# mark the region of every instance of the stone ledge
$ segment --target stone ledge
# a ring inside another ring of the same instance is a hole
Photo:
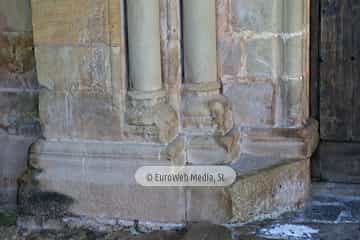
[[[271,156],[275,155],[282,158],[309,158],[313,154],[317,147],[319,140],[319,135],[318,131],[319,127],[317,120],[310,119],[301,128],[265,128],[245,127],[241,128],[241,138],[240,142],[241,152],[250,154],[267,156]]]
[[[55,212],[48,213],[49,209],[40,209],[50,204],[59,205],[62,214],[106,218],[114,218],[132,221],[136,219],[142,221],[180,223],[196,221],[209,221],[215,223],[225,223],[231,221],[247,221],[301,207],[306,200],[309,190],[309,159],[289,159],[272,156],[257,156],[246,154],[241,154],[240,158],[232,162],[230,166],[234,168],[238,175],[237,181],[230,187],[222,188],[192,188],[188,187],[166,188],[147,188],[137,185],[134,178],[134,174],[139,167],[146,165],[184,165],[183,159],[174,162],[168,160],[166,145],[158,144],[144,144],[90,141],[86,142],[62,141],[52,141],[40,141],[31,148],[30,163],[33,169],[30,177],[25,175],[22,179],[20,194],[20,202],[23,209],[31,214],[60,214]],[[56,202],[58,199],[66,199],[65,207]]]

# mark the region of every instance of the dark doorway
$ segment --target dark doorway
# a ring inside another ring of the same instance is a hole
[[[360,183],[360,0],[316,0],[312,1],[311,37],[311,80],[312,84],[311,97],[311,112],[313,117],[320,121],[320,135],[321,141],[318,152],[313,161],[313,176],[329,181],[342,182],[355,182]]]

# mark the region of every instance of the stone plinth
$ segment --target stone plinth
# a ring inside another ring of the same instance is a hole
[[[182,12],[179,1],[153,0],[131,0],[126,1],[112,0],[95,1],[85,0],[32,0],[35,47],[38,75],[41,88],[39,107],[44,138],[32,147],[30,155],[30,167],[22,179],[20,199],[23,212],[38,215],[62,216],[70,214],[130,220],[183,223],[189,221],[208,221],[224,223],[233,220],[244,221],[298,207],[305,201],[309,188],[309,159],[317,144],[317,123],[308,120],[308,75],[306,53],[308,44],[307,1],[299,5],[273,0],[236,0],[184,0]],[[168,189],[139,187],[135,182],[133,176],[137,168],[146,165],[186,165],[199,165],[214,164],[230,165],[239,174],[236,181],[231,187],[215,189],[174,188]],[[181,54],[181,40],[184,44],[184,63]],[[301,8],[296,14],[293,8]]]
[[[182,223],[190,221],[210,221],[216,223],[225,223],[231,221],[246,221],[261,218],[303,206],[308,196],[310,185],[309,157],[316,146],[316,135],[311,134],[316,125],[310,124],[302,129],[287,130],[281,129],[272,131],[273,137],[282,142],[273,141],[271,147],[267,148],[257,143],[257,147],[244,149],[257,149],[229,158],[228,162],[224,161],[226,154],[219,156],[218,146],[212,149],[202,149],[195,143],[204,139],[191,139],[187,142],[184,135],[169,145],[163,144],[147,144],[98,141],[81,141],[62,140],[40,141],[32,147],[30,154],[30,168],[21,180],[20,200],[22,209],[28,214],[52,216],[62,216],[70,214],[95,217],[161,222]],[[237,173],[237,181],[229,187],[202,188],[186,187],[163,188],[143,187],[137,184],[134,177],[136,170],[142,166],[169,166],[187,164],[205,165],[210,164],[225,164],[231,166]],[[283,146],[287,142],[285,155],[278,154],[279,148],[276,144]],[[224,159],[217,163],[211,159]],[[47,209],[50,204],[57,207]],[[262,138],[253,136],[252,140]],[[226,145],[221,145],[225,152]]]

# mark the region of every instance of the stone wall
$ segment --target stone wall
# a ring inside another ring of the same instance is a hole
[[[308,0],[218,0],[218,34],[219,74],[223,84],[224,94],[229,97],[234,104],[235,122],[240,125],[278,127],[295,127],[303,124],[309,116],[308,111],[308,83],[309,79],[308,62],[308,41],[309,31]]]
[[[125,0],[31,0],[37,74],[40,86],[39,115],[44,137],[33,146],[30,152],[29,170],[22,179],[21,202],[28,213],[45,213],[46,209],[33,211],[47,205],[42,201],[72,200],[59,208],[72,214],[130,219],[178,222],[204,220],[223,222],[233,218],[241,218],[240,190],[219,189],[215,190],[175,188],[170,191],[145,189],[134,182],[132,178],[137,168],[143,165],[228,164],[245,176],[255,175],[249,186],[256,182],[259,170],[270,169],[284,163],[300,161],[304,169],[295,180],[286,173],[281,180],[270,182],[269,191],[259,200],[274,204],[263,209],[267,214],[275,208],[277,212],[300,205],[306,198],[308,190],[308,161],[317,143],[317,123],[308,119],[308,0],[186,0],[182,1],[166,0],[150,3],[143,0],[133,0],[130,7]],[[143,6],[156,7],[160,3],[160,40],[161,61],[156,51],[153,58],[141,55],[138,50],[149,39],[138,39],[147,25],[141,21],[151,20],[155,31],[147,31],[150,42],[156,47],[157,20]],[[286,202],[282,193],[280,201],[271,201],[279,183],[299,182],[298,194]],[[261,161],[243,160],[248,155],[262,156]],[[257,194],[255,185],[248,188],[250,193]],[[188,17],[181,22],[181,12]],[[202,17],[194,15],[194,7]],[[162,82],[153,77],[161,75]],[[146,79],[144,71],[152,75]],[[161,73],[157,69],[160,61]],[[206,26],[206,31],[198,31]]]
[[[116,0],[81,0],[77,1],[33,0],[33,15],[34,35],[39,83],[44,88],[41,92],[40,111],[44,136],[48,138],[74,138],[118,141],[125,140],[147,140],[146,134],[135,127],[128,126],[125,120],[126,105],[125,100],[128,86],[127,76],[124,15],[124,2]],[[181,77],[179,3],[175,1],[161,0],[161,37],[163,72],[164,84],[173,107],[179,110],[179,93]]]
[[[1,0],[0,3],[0,146],[0,204],[16,204],[16,179],[25,169],[27,152],[29,144],[34,141],[33,137],[37,134],[38,129],[37,124],[38,117],[37,112],[38,96],[37,92],[38,86],[36,78],[35,62],[33,48],[30,1],[26,0]]]
[[[40,113],[45,137],[53,138],[64,137],[103,140],[146,140],[144,132],[135,127],[128,126],[124,118],[127,87],[127,73],[123,2],[115,0],[98,1],[94,0],[69,1],[41,0],[33,0],[33,18],[39,81],[44,89],[41,94]],[[223,91],[233,104],[235,123],[240,126],[295,127],[303,125],[308,117],[308,58],[307,54],[308,34],[308,20],[305,13],[308,8],[308,1],[260,0],[217,0],[218,36],[218,63],[219,77],[223,85]],[[161,35],[163,80],[171,104],[179,113],[181,82],[181,40],[179,2],[161,0]]]

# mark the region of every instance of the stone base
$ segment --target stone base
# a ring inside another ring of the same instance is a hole
[[[230,102],[223,96],[219,92],[219,87],[218,83],[213,83],[214,86],[205,84],[185,84],[182,95],[181,110],[181,119],[184,130],[188,132],[192,132],[201,131],[202,133],[206,132],[209,134],[220,135],[224,136],[234,127],[232,111]],[[203,86],[206,89],[202,89]]]
[[[168,103],[165,96],[165,92],[162,90],[158,91],[150,92],[133,91],[129,91],[128,96],[126,118],[129,125],[141,130],[139,131],[143,133],[142,135],[146,136],[148,133],[149,127],[155,129],[150,133],[155,136],[151,138],[161,143],[168,143],[174,139],[177,135],[179,127],[178,117],[176,112]]]
[[[0,208],[8,210],[16,209],[17,199],[17,179],[23,174],[26,169],[27,165],[27,155],[29,147],[36,139],[36,137],[25,136],[9,135],[7,132],[0,129],[0,196]]]
[[[241,134],[241,140],[240,142],[241,152],[255,155],[268,156],[276,156],[280,158],[310,158],[317,148],[319,141],[319,125],[317,121],[310,118],[303,127],[297,128],[266,128],[244,127],[240,130]]]
[[[173,156],[187,156],[182,151],[187,148],[187,142],[183,148],[181,137],[168,146],[161,144],[136,144],[112,142],[49,141],[40,141],[32,147],[30,157],[30,170],[22,177],[20,192],[20,205],[23,213],[39,216],[60,216],[71,215],[88,216],[96,218],[114,218],[131,221],[135,220],[165,223],[182,223],[196,221],[208,221],[216,223],[224,223],[232,220],[243,221],[259,218],[268,214],[277,213],[302,206],[309,192],[309,159],[288,159],[272,157],[258,157],[246,154],[242,154],[229,164],[238,172],[238,179],[232,186],[224,188],[183,187],[161,188],[147,188],[136,184],[134,176],[136,171],[139,167],[147,165],[185,165],[184,158],[173,159]],[[208,164],[200,161],[197,164]]]

